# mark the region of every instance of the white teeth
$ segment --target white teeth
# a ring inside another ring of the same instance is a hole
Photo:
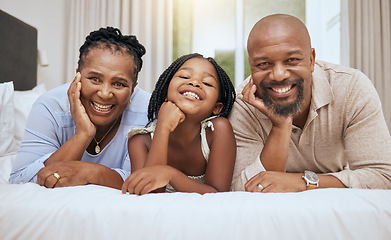
[[[94,102],[94,106],[97,110],[102,111],[107,111],[111,109],[112,105],[102,105]]]
[[[272,90],[278,93],[284,93],[290,90],[291,88],[291,86],[287,87],[281,88],[272,88]]]
[[[198,95],[192,92],[186,92],[182,94],[185,96],[199,100],[200,99]]]

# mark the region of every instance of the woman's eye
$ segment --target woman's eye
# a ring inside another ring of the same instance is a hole
[[[116,82],[115,81],[114,86],[119,87],[121,87],[126,86],[122,83],[120,82]]]
[[[96,81],[100,81],[99,80],[97,77],[90,77],[87,79],[89,79],[96,82]]]

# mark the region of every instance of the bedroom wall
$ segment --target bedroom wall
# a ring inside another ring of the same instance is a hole
[[[66,82],[65,75],[65,48],[64,48],[66,39],[65,35],[66,23],[65,12],[66,14],[66,0],[33,0],[0,0],[0,9],[34,27],[38,29],[38,50],[47,52],[46,53],[49,65],[44,67],[38,63],[37,75],[38,84],[44,83],[49,90]]]

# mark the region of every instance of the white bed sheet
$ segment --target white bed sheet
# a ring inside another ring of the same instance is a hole
[[[202,240],[207,239],[330,239],[391,239],[391,190],[329,189],[320,189],[297,193],[271,193],[267,194],[236,192],[199,195],[201,194],[179,193],[149,194],[144,196],[124,195],[118,190],[92,185],[52,189],[47,189],[33,183],[14,185],[9,184],[8,179],[16,153],[8,151],[0,157],[0,240],[17,239],[53,239],[57,240],[66,239],[186,239]],[[15,102],[15,111],[24,114],[14,114],[18,119],[4,118],[7,122],[15,121],[15,139],[20,140],[32,100],[40,95],[33,90],[13,96],[23,98]],[[25,109],[24,102],[29,104]]]
[[[31,183],[18,185],[0,184],[0,239],[167,239],[312,239],[391,239],[391,190],[331,189],[322,189],[296,193],[274,193],[262,194],[242,192],[235,192],[211,194],[173,193],[151,194],[142,196],[123,194],[118,190],[94,185],[49,189]]]

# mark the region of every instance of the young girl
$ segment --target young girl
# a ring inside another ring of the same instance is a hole
[[[145,194],[157,190],[157,192],[168,191],[207,193],[210,192],[229,191],[232,178],[236,153],[236,144],[231,125],[227,119],[235,99],[235,90],[229,78],[223,69],[211,58],[205,58],[199,54],[195,53],[180,57],[169,66],[159,78],[151,97],[148,109],[148,118],[151,123],[150,127],[142,129],[132,129],[128,135],[128,150],[131,162],[131,174],[124,183],[122,187],[122,193]]]

